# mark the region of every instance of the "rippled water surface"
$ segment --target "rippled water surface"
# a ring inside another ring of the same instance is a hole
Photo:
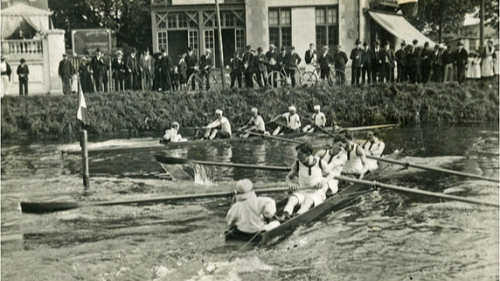
[[[229,207],[228,199],[202,200],[169,204],[92,207],[44,215],[20,214],[19,201],[100,201],[158,197],[173,194],[201,193],[233,190],[235,179],[250,178],[258,188],[285,186],[284,173],[259,170],[178,165],[168,170],[175,177],[187,177],[207,175],[210,184],[170,181],[171,177],[154,159],[154,153],[203,160],[281,166],[289,166],[294,160],[294,144],[263,140],[247,143],[204,145],[168,150],[163,147],[128,149],[133,146],[146,146],[158,142],[152,138],[104,141],[94,144],[102,147],[124,147],[111,152],[90,153],[91,191],[84,195],[81,177],[81,158],[77,155],[61,155],[61,149],[77,147],[78,143],[24,142],[2,143],[1,162],[2,202],[2,279],[7,280],[412,280],[499,280],[499,217],[497,208],[488,207],[379,190],[362,198],[359,202],[309,225],[299,227],[291,236],[274,246],[261,248],[224,243],[223,231],[226,227],[224,217]],[[403,159],[410,162],[498,178],[499,166],[499,149],[498,126],[439,126],[419,128],[400,128],[383,131],[387,152],[402,150]],[[498,203],[498,184],[415,169],[402,170],[400,166],[390,166],[376,181]],[[319,148],[328,144],[328,139],[301,138]],[[275,194],[276,199],[285,198],[287,194]],[[355,136],[363,140],[364,134],[360,133]]]

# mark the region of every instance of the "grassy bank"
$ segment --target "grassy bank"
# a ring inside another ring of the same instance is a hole
[[[451,84],[411,85],[406,84],[351,87],[321,87],[309,89],[272,89],[213,92],[192,94],[180,93],[135,92],[97,94],[87,94],[86,99],[91,126],[88,133],[101,135],[128,132],[132,134],[145,131],[161,133],[172,121],[179,121],[182,126],[202,126],[214,118],[214,111],[218,108],[222,109],[233,125],[240,126],[249,121],[250,107],[257,107],[265,120],[287,111],[288,105],[295,105],[303,121],[312,114],[314,105],[320,104],[329,121],[333,119],[342,124],[357,125],[371,125],[387,123],[396,123],[411,124],[417,122],[417,111],[421,122],[491,122],[499,120],[499,89],[497,84],[491,86],[482,82],[477,82],[464,85]],[[2,138],[10,138],[24,132],[32,135],[47,134],[62,135],[75,133],[79,128],[79,123],[76,119],[78,96],[33,96],[27,97],[9,96],[1,98],[1,132]]]

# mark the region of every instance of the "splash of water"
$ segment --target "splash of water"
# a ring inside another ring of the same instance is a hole
[[[190,167],[193,169],[194,173],[194,180],[195,184],[212,185],[214,184],[213,178],[213,174],[211,170],[201,165],[194,164]]]

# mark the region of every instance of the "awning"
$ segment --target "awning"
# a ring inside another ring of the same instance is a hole
[[[21,3],[18,3],[8,8],[1,10],[1,32],[2,30],[1,38],[3,39],[7,38],[12,35],[15,31],[20,25],[23,20],[25,21],[32,27],[37,31],[43,31],[49,29],[49,17],[53,12],[41,9]]]
[[[379,12],[369,11],[370,16],[380,25],[389,32],[400,39],[405,40],[407,44],[411,44],[412,41],[416,39],[419,43],[419,45],[423,45],[425,41],[429,43],[432,48],[436,43],[431,40],[420,32],[400,15],[396,14],[378,13]]]

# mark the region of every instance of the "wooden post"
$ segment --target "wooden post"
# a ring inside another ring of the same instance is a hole
[[[218,33],[219,41],[218,39],[219,47],[220,58],[221,70],[221,76],[222,88],[224,91],[225,87],[225,82],[224,65],[223,52],[222,35],[221,31],[220,12],[219,7],[218,0],[215,0],[216,7],[217,21],[218,29]]]
[[[84,189],[85,191],[89,189],[90,185],[89,180],[89,166],[88,159],[87,138],[87,130],[83,129],[84,130],[81,130],[82,135],[81,136],[81,149],[82,153],[83,173],[83,179]]]
[[[483,0],[481,0],[480,7],[480,43],[480,47],[484,47],[484,19],[485,1]]]

